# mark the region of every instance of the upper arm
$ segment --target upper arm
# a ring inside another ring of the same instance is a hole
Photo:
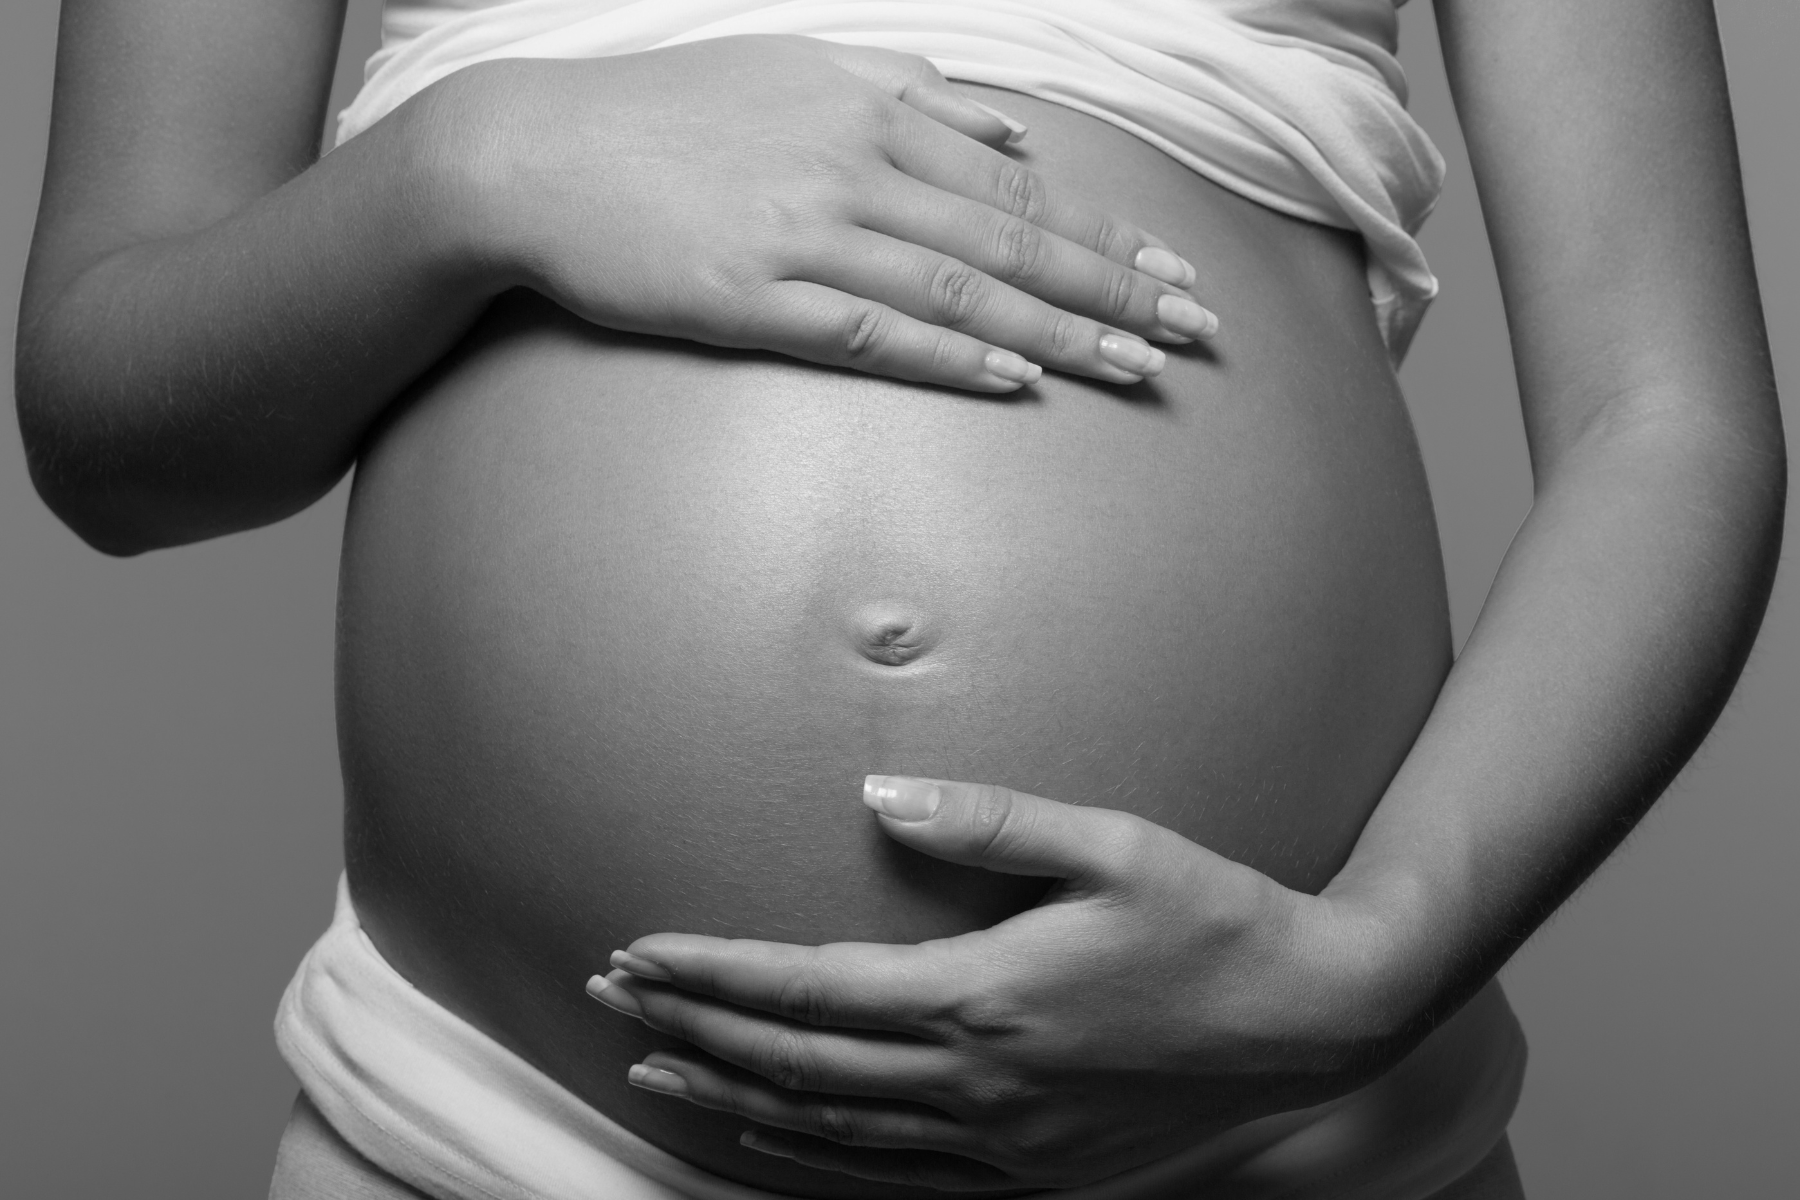
[[[345,0],[64,0],[60,23],[49,152],[24,308],[27,313],[97,259],[126,245],[201,229],[280,185],[314,161],[342,25]]]
[[[1720,420],[1762,437],[1776,409],[1746,224],[1724,65],[1709,0],[1436,0],[1448,72],[1470,151],[1503,289],[1534,462],[1541,472],[1583,433],[1624,406],[1717,427]]]

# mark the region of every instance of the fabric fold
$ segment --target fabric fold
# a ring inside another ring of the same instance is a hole
[[[382,1170],[439,1200],[784,1200],[701,1169],[645,1141],[413,986],[382,958],[360,925],[346,880],[340,880],[333,923],[303,959],[280,1004],[274,1025],[278,1047],[314,1105],[345,1141]],[[1301,1195],[1313,1200],[1422,1200],[1472,1168],[1498,1142],[1517,1100],[1525,1051],[1516,1024],[1495,990],[1496,1009],[1459,1029],[1448,1026],[1381,1082],[1330,1103],[1253,1121],[1170,1157],[1090,1186],[1038,1194],[1048,1200],[1189,1200],[1201,1189],[1211,1200],[1270,1200]]]
[[[1414,236],[1442,190],[1443,158],[1405,108],[1405,81],[1396,58],[1397,20],[1392,0],[1024,0],[790,0],[773,3],[752,0],[395,0],[384,9],[383,46],[367,63],[365,86],[339,117],[337,141],[346,142],[428,85],[468,65],[495,58],[596,58],[739,34],[791,34],[920,54],[950,78],[1007,88],[1076,109],[1125,129],[1218,184],[1287,215],[1357,231],[1367,243],[1370,296],[1392,360],[1399,363],[1438,285]]]

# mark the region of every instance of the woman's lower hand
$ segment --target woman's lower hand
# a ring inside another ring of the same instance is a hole
[[[1124,384],[1155,374],[1165,359],[1151,341],[1178,343],[1211,336],[1218,322],[1182,290],[1194,282],[1194,269],[1159,240],[1073,198],[996,149],[1017,134],[1008,122],[955,90],[922,58],[795,37],[732,37],[599,60],[495,60],[458,72],[415,100],[435,115],[432,131],[470,227],[470,254],[505,285],[532,286],[597,325],[762,350],[893,377],[990,392],[1012,391],[1048,368]]]
[[[632,1083],[753,1122],[744,1145],[821,1169],[948,1190],[1074,1186],[1153,1161],[1245,1121],[1343,1095],[1397,1061],[1410,1044],[1411,1015],[1397,1011],[1382,920],[1348,901],[1302,895],[1152,823],[1117,811],[1071,806],[991,786],[870,776],[864,796],[891,838],[950,862],[1057,880],[1041,904],[988,930],[913,946],[846,943],[809,947],[662,933],[637,940],[588,986],[595,997],[688,1044],[632,1067]]]

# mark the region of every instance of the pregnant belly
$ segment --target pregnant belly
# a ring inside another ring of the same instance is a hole
[[[1044,884],[930,861],[884,840],[858,797],[867,772],[969,779],[1141,814],[1294,887],[1316,891],[1334,874],[1422,722],[1449,661],[1443,582],[1431,510],[1412,435],[1369,310],[1358,247],[1347,235],[1291,221],[1220,191],[1129,136],[1078,114],[1002,94],[1033,125],[1034,167],[1166,237],[1202,269],[1201,296],[1226,322],[1214,349],[1176,352],[1161,379],[1125,390],[1048,376],[1027,394],[998,401],[589,327],[524,292],[507,297],[373,441],[360,467],[346,541],[340,632],[340,702],[351,884],[375,944],[413,982],[645,1137],[711,1170],[764,1187],[821,1196],[904,1194],[764,1158],[736,1145],[742,1123],[628,1089],[624,1074],[658,1039],[586,999],[581,985],[614,948],[659,929],[793,941],[915,941],[985,926],[1033,902]]]

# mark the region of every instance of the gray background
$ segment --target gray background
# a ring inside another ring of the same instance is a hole
[[[273,1048],[269,1020],[286,977],[327,918],[339,857],[340,800],[330,691],[333,603],[344,490],[275,528],[120,563],[86,550],[47,514],[29,487],[11,420],[0,421],[0,979],[0,1192],[19,1197],[259,1198],[294,1087]],[[1629,844],[1506,971],[1534,1048],[1526,1095],[1513,1129],[1525,1179],[1534,1198],[1794,1195],[1789,1145],[1800,1059],[1792,858],[1799,843],[1800,615],[1790,563],[1740,692],[1700,757]],[[1460,638],[1529,502],[1529,481],[1503,320],[1467,164],[1444,86],[1430,8],[1421,2],[1406,9],[1402,45],[1419,115],[1451,162],[1450,184],[1424,241],[1445,288],[1403,373],[1438,502]],[[1799,383],[1800,242],[1787,219],[1800,195],[1800,86],[1791,56],[1800,43],[1800,7],[1791,0],[1723,0],[1720,4],[1766,307],[1781,380]],[[48,0],[0,4],[0,323],[10,330],[42,168],[57,7]],[[348,97],[376,35],[373,0],[354,0],[334,109]]]

